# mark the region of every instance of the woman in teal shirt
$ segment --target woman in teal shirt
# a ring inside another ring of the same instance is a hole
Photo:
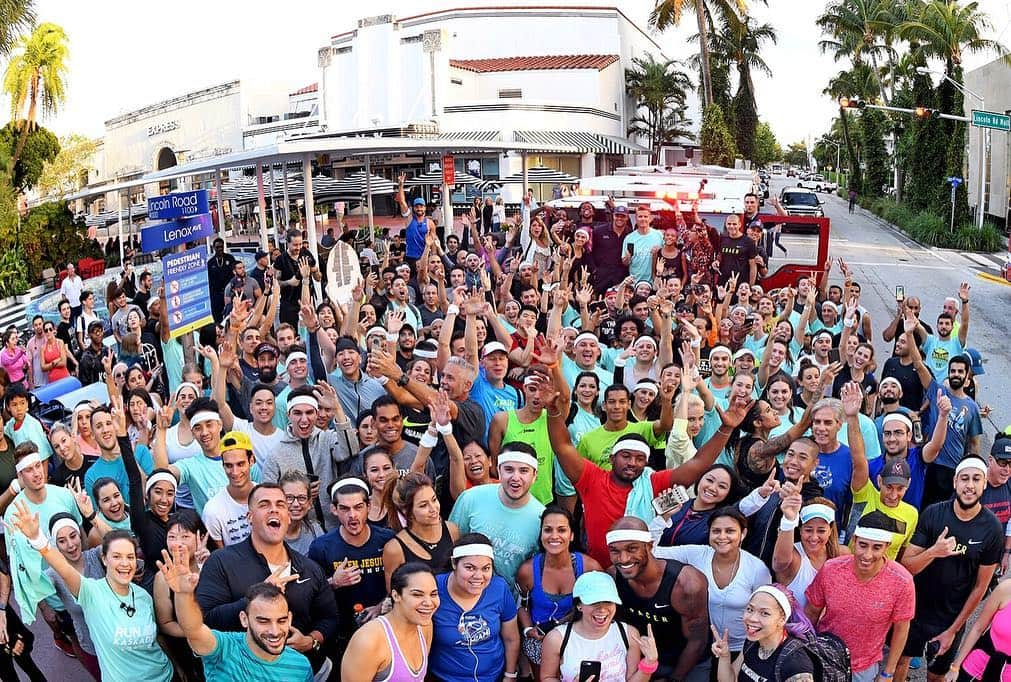
[[[169,682],[172,678],[172,666],[158,644],[152,599],[146,591],[132,582],[137,569],[137,547],[135,539],[128,531],[114,530],[105,535],[102,544],[101,558],[106,567],[105,577],[101,579],[86,578],[54,547],[40,530],[38,514],[32,513],[23,501],[15,501],[17,511],[12,517],[12,526],[21,532],[63,580],[67,588],[81,607],[97,653],[103,680],[107,682]]]

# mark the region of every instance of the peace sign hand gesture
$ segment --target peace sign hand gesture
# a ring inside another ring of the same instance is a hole
[[[176,545],[173,549],[173,553],[171,557],[167,550],[162,549],[162,560],[157,561],[158,568],[168,587],[175,593],[193,593],[197,585],[199,578],[198,574],[191,572],[189,564],[189,549],[183,545]]]
[[[713,656],[717,658],[729,658],[731,655],[729,644],[729,630],[725,629],[722,636],[716,628],[717,627],[710,625],[713,635],[713,643],[711,648]]]
[[[73,495],[79,511],[84,519],[92,517],[94,510],[93,504],[86,492],[82,491],[80,482],[77,477],[72,477],[66,487]]]

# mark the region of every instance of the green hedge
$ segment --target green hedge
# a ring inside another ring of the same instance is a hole
[[[894,225],[920,243],[943,248],[988,253],[1006,250],[1006,236],[994,224],[987,222],[981,230],[970,223],[962,224],[951,232],[947,218],[926,212],[914,212],[907,207],[892,200],[879,198],[860,202],[861,206],[888,222]]]

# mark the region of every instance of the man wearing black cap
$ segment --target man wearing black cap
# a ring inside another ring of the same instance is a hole
[[[1001,564],[1001,575],[1007,574],[1011,557],[1011,513],[1011,436],[999,434],[993,443],[987,465],[987,484],[980,503],[993,513],[1005,528],[1004,552]]]
[[[255,265],[249,275],[259,286],[261,290],[267,290],[268,284],[266,276],[269,266],[269,254],[264,251],[257,251],[255,255]]]
[[[620,283],[628,274],[628,268],[623,262],[623,243],[625,238],[631,231],[628,206],[619,205],[614,208],[612,225],[603,225],[594,229],[593,236],[593,251],[596,268],[594,284],[597,295],[602,295],[607,289]]]
[[[233,274],[233,270],[236,259],[230,254],[225,252],[225,241],[219,237],[212,242],[213,257],[207,261],[208,275],[208,286],[213,317],[216,322],[221,322],[224,308],[224,291]]]
[[[279,378],[277,370],[278,364],[279,350],[275,345],[269,342],[263,342],[258,344],[254,352],[254,358],[256,362],[257,374],[257,380],[243,376],[241,388],[242,406],[250,405],[252,389],[258,384],[262,384],[272,387],[276,397],[287,387],[287,383]]]

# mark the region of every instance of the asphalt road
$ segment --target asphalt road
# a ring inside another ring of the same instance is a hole
[[[967,281],[971,286],[971,322],[968,344],[983,353],[985,373],[978,381],[982,401],[993,407],[992,424],[985,424],[986,450],[995,430],[1011,423],[1011,390],[1003,378],[1011,375],[1011,357],[1005,344],[1011,343],[1011,285],[996,283],[980,277],[981,272],[999,276],[1004,254],[979,255],[922,247],[859,207],[851,216],[843,199],[830,195],[822,195],[825,212],[832,222],[831,257],[845,259],[862,287],[861,304],[867,308],[874,324],[876,357],[881,365],[892,350],[879,336],[895,312],[895,285],[903,285],[907,296],[916,295],[922,299],[924,319],[933,325],[945,297],[956,296],[960,282]],[[53,646],[48,627],[40,620],[31,628],[37,635],[34,659],[50,680],[85,680],[88,675],[77,662],[65,656]],[[783,243],[791,252],[791,260],[802,260],[814,251],[811,238],[803,235],[784,235]],[[774,176],[771,190],[776,194],[788,183],[786,178]],[[842,283],[841,273],[834,267],[830,281]],[[772,261],[773,268],[786,261],[777,252]],[[922,671],[912,678],[922,679]]]

